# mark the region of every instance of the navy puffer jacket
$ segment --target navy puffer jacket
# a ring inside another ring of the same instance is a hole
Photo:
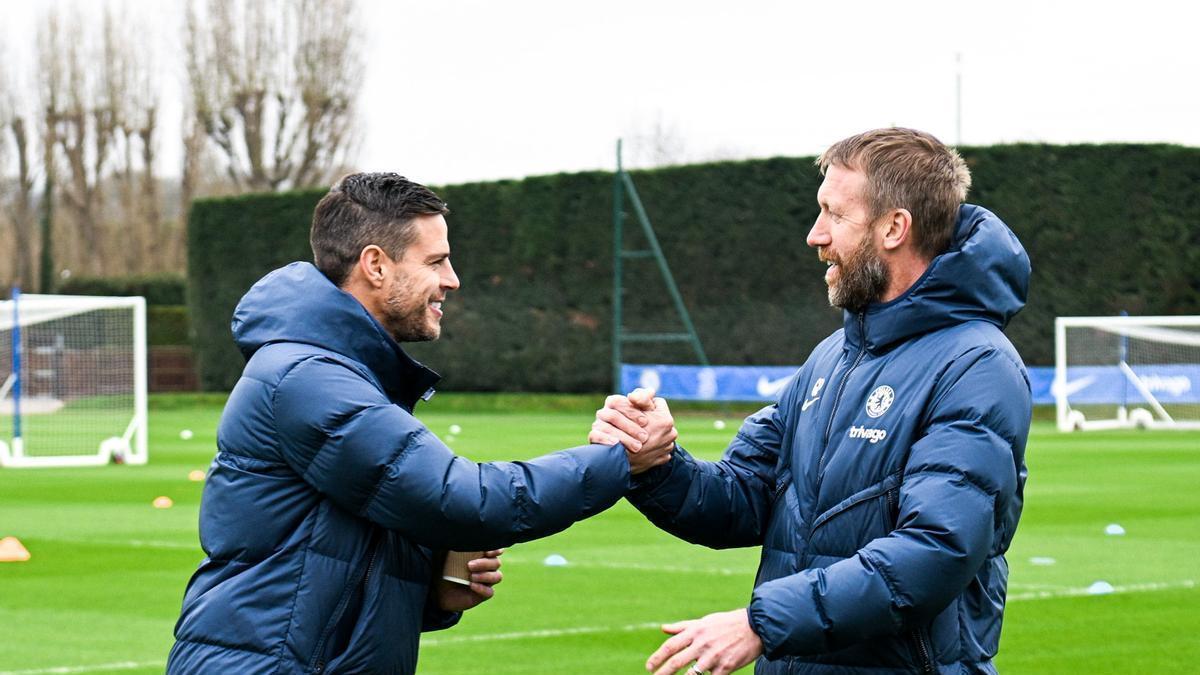
[[[1024,304],[1030,272],[1028,256],[1006,225],[985,209],[968,205],[961,208],[953,244],[901,298],[846,315],[844,327],[817,347],[778,402],[747,419],[720,462],[701,462],[678,450],[671,463],[640,476],[630,500],[659,526],[689,541],[715,547],[763,545],[761,561],[748,611],[752,627],[766,648],[756,673],[991,673],[998,646],[1007,580],[1005,556],[1020,517],[1026,473],[1024,452],[1031,415],[1030,387],[1022,360],[1000,330]]]
[[[248,362],[226,405],[218,431],[218,451],[205,484],[200,514],[200,540],[207,556],[189,582],[167,669],[171,673],[414,673],[420,631],[451,626],[459,616],[438,611],[430,593],[439,549],[488,550],[552,534],[615,503],[629,488],[629,466],[621,447],[585,446],[525,462],[478,464],[457,456],[412,415],[413,406],[436,382],[437,376],[409,358],[353,297],[335,287],[312,264],[295,263],[264,276],[243,298],[234,315],[233,332]]]

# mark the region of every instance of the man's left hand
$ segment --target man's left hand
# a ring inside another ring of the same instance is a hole
[[[670,675],[694,663],[688,673],[711,673],[715,675],[726,675],[752,662],[764,652],[761,640],[751,629],[746,608],[731,611],[711,614],[700,619],[667,624],[662,627],[663,631],[673,635],[647,660],[646,669],[657,675]]]
[[[436,586],[437,599],[439,608],[445,611],[464,611],[472,608],[493,597],[495,592],[493,587],[502,581],[501,564],[499,556],[503,553],[503,549],[484,552],[481,557],[467,562],[470,573],[470,585],[463,585],[438,578]]]

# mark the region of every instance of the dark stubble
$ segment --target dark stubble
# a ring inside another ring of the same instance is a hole
[[[440,326],[430,326],[427,320],[427,309],[428,297],[415,291],[412,281],[397,279],[393,285],[383,309],[386,319],[386,328],[397,342],[420,342],[437,340],[440,335]]]
[[[837,261],[840,267],[838,282],[827,290],[829,301],[832,306],[856,312],[882,297],[888,285],[888,271],[873,244],[872,238],[868,235],[863,237],[858,247],[844,260]]]

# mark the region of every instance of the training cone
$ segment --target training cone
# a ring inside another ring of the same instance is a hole
[[[28,561],[31,556],[29,552],[21,542],[16,537],[8,536],[0,540],[0,562],[19,562]]]

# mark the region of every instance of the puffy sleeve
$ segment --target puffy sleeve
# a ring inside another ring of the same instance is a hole
[[[549,454],[527,462],[477,463],[456,455],[410,413],[388,401],[382,392],[360,374],[328,357],[312,357],[297,364],[280,382],[274,393],[273,410],[283,458],[303,479],[345,509],[429,547],[462,550],[493,549],[553,534],[614,504],[629,487],[629,466],[622,446],[584,446]]]

